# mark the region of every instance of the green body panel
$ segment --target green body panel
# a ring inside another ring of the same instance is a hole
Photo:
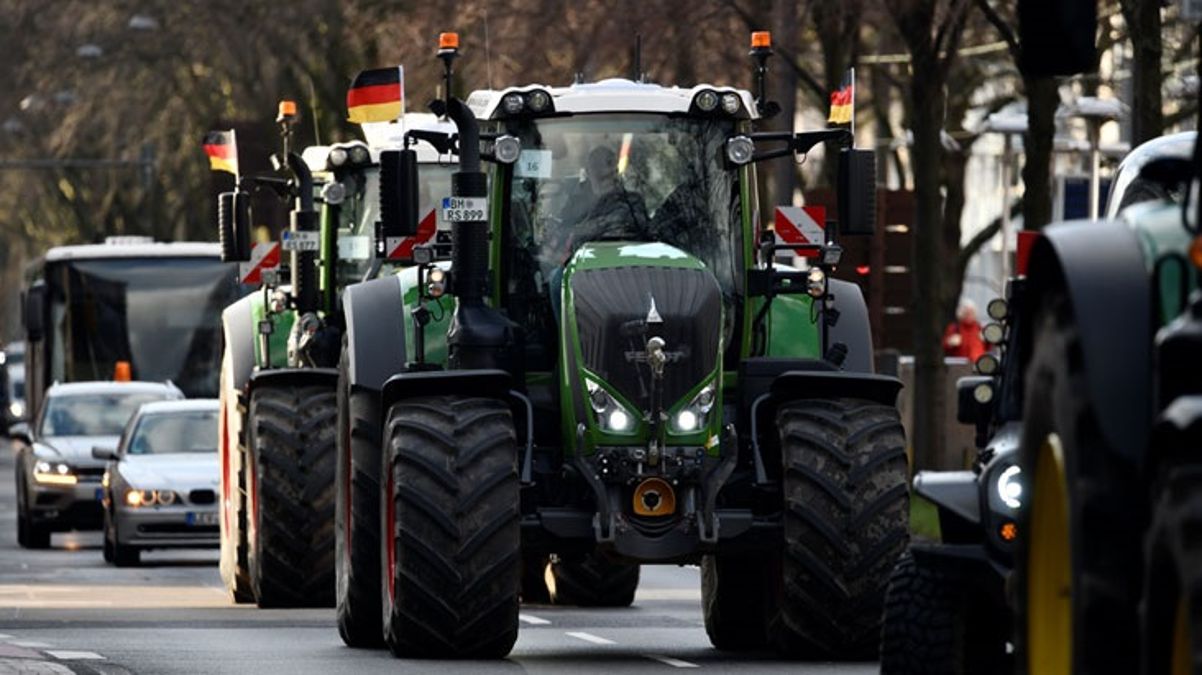
[[[768,326],[768,337],[765,357],[817,358],[820,354],[820,333],[813,305],[813,299],[807,295],[777,296],[773,301],[766,319]],[[755,313],[764,305],[762,298],[755,298],[750,303]]]
[[[1182,206],[1178,204],[1162,201],[1156,201],[1130,207],[1123,211],[1122,218],[1135,233],[1142,249],[1144,262],[1150,276],[1156,275],[1152,282],[1158,286],[1160,306],[1155,308],[1158,325],[1164,325],[1178,316],[1189,295],[1196,287],[1196,276],[1187,256],[1192,239],[1182,226]],[[1167,264],[1157,273],[1156,262],[1165,255],[1179,257],[1181,264]],[[1183,274],[1186,294],[1182,296]]]
[[[447,362],[447,331],[457,303],[452,296],[445,296],[436,301],[431,300],[426,302],[426,307],[431,313],[431,319],[424,329],[425,346],[424,357],[426,362],[445,366]],[[417,267],[410,267],[400,270],[395,274],[406,310],[403,322],[405,333],[406,359],[411,362],[417,360],[414,336],[414,324],[410,310],[420,302],[417,284]],[[438,262],[438,266],[445,270],[450,268],[450,262]]]
[[[254,351],[256,368],[276,368],[287,367],[287,348],[288,336],[296,317],[293,311],[269,314],[266,310],[266,298],[264,292],[260,291],[253,294],[250,309],[252,316],[252,325],[256,326]],[[270,362],[265,362],[258,336],[257,328],[264,319],[269,316],[274,329],[269,338],[269,350]]]
[[[337,246],[339,215],[340,206],[322,202],[320,214],[319,284],[323,312],[330,314],[336,307],[337,282],[335,268],[338,250]]]
[[[638,409],[601,378],[580,365],[579,392],[573,392],[571,378],[561,377],[559,382],[560,390],[563,447],[568,454],[579,452],[590,454],[599,446],[646,446],[652,441],[649,421],[643,418]],[[674,247],[661,243],[596,242],[580,246],[565,267],[562,284],[563,310],[560,319],[560,373],[567,373],[570,366],[567,349],[571,350],[577,364],[584,364],[575,311],[574,295],[571,289],[571,277],[578,271],[617,268],[644,267],[662,267],[697,270],[706,270],[705,265],[698,259]],[[588,401],[587,380],[591,380],[602,388],[631,415],[635,425],[627,432],[603,431],[591,406],[586,404],[584,447],[577,447],[577,420],[572,402],[576,396]],[[663,446],[704,446],[710,454],[717,455],[722,420],[721,405],[715,405],[706,422],[697,432],[681,433],[672,431],[668,424],[660,424],[659,444]],[[720,343],[715,369],[678,401],[665,402],[665,411],[670,419],[690,403],[699,391],[711,382],[716,382],[715,401],[722,401],[722,347]]]

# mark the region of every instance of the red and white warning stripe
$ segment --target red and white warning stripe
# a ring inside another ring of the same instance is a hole
[[[821,206],[805,206],[801,207],[785,206],[778,206],[775,212],[774,229],[777,243],[786,244],[806,244],[821,245],[826,243],[825,232],[825,208]],[[808,257],[817,257],[817,251],[800,249],[795,251],[797,255]]]
[[[250,261],[239,264],[239,274],[242,284],[262,284],[262,271],[278,268],[280,264],[280,242],[258,242],[253,245]]]
[[[437,218],[435,209],[431,209],[419,223],[416,235],[411,237],[387,237],[385,243],[386,257],[391,260],[396,259],[411,260],[414,247],[427,242],[433,238],[437,230]]]

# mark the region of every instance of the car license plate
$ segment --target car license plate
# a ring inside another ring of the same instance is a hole
[[[204,512],[200,513],[190,512],[186,514],[186,523],[190,526],[196,526],[217,525],[217,512]]]

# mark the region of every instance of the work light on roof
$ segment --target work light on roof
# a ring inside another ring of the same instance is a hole
[[[519,93],[514,92],[507,94],[502,98],[501,107],[506,114],[513,115],[521,113],[525,106],[525,102],[523,96]]]
[[[546,111],[550,105],[550,96],[546,91],[540,90],[535,90],[528,94],[526,102],[532,112],[539,113]]]
[[[713,112],[718,106],[720,101],[717,93],[711,90],[702,90],[695,98],[695,104],[702,112]]]
[[[741,102],[739,96],[731,91],[722,95],[721,100],[721,105],[723,110],[726,114],[733,115],[738,113],[741,107]]]

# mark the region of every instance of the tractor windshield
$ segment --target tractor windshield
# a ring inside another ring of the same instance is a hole
[[[733,293],[740,249],[737,174],[727,169],[722,162],[724,142],[733,132],[733,121],[646,114],[597,114],[521,121],[509,130],[520,137],[523,149],[513,169],[511,209],[514,234],[528,249],[545,280],[584,242],[602,240],[660,241],[675,246],[701,259],[714,272],[727,296]]]
[[[339,209],[338,246],[338,286],[361,281],[370,267],[374,257],[375,225],[379,218],[379,168],[374,166],[343,179],[348,194]],[[457,170],[455,164],[439,163],[422,163],[419,175],[419,217],[424,229],[428,222],[437,224],[438,232],[427,242],[449,250],[450,243],[448,226],[440,222],[438,206],[442,198],[451,194],[451,174]],[[382,276],[390,273],[393,267],[386,262],[378,273]]]

